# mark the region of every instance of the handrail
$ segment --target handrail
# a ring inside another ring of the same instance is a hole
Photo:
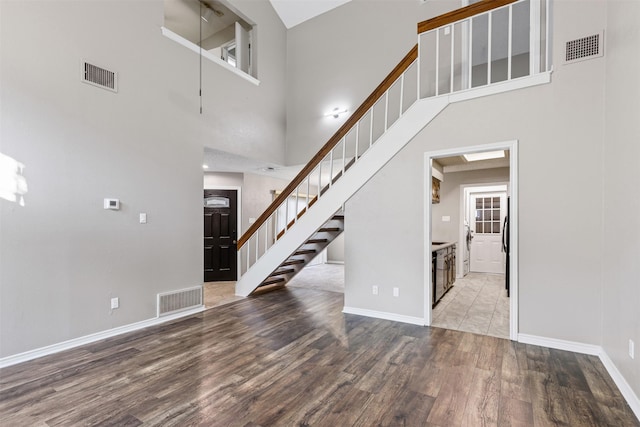
[[[473,16],[485,12],[516,2],[518,0],[483,0],[438,16],[421,22],[417,24],[417,32],[418,34],[444,26]]]
[[[237,245],[239,251],[251,237],[268,219],[278,208],[321,162],[337,145],[341,140],[367,113],[370,109],[385,93],[393,84],[396,80],[418,57],[418,45],[416,44],[408,53],[377,87],[354,112],[338,130],[318,152],[314,156],[298,174],[276,198],[239,239]]]

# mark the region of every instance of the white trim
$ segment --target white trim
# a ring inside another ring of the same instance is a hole
[[[204,190],[233,190],[237,191],[237,198],[236,202],[237,206],[237,221],[236,242],[243,233],[242,230],[242,187],[240,186],[215,185],[210,188],[205,187]],[[241,277],[241,258],[240,251],[237,251],[237,274],[236,281]]]
[[[0,368],[3,368],[67,350],[116,336],[165,323],[176,319],[193,315],[205,311],[204,304],[203,306],[171,315],[149,319],[81,337],[76,338],[55,344],[47,346],[6,357],[0,359]]]
[[[344,261],[332,260],[328,260],[324,263],[328,264],[343,265],[345,265],[345,263]]]
[[[569,351],[582,354],[594,355],[598,355],[602,352],[602,348],[597,345],[588,344],[558,339],[525,334],[518,334],[517,342],[561,350]]]
[[[547,71],[531,76],[527,76],[507,81],[500,82],[481,87],[476,87],[459,91],[453,94],[441,95],[442,96],[448,96],[450,103],[458,102],[497,94],[529,87],[539,85],[546,84],[551,82],[551,71]]]
[[[602,348],[599,357],[604,366],[623,396],[638,419],[640,420],[640,400],[624,377],[617,368],[616,366],[603,349]]]
[[[476,193],[503,192],[509,197],[509,182],[496,182],[494,183],[468,184],[460,184],[460,210],[459,214],[462,221],[460,221],[459,234],[459,242],[460,247],[459,251],[462,256],[457,255],[457,259],[462,259],[462,262],[456,262],[456,278],[460,278],[464,277],[464,259],[466,243],[466,237],[464,220],[468,218],[469,212],[465,208],[469,206],[467,203],[471,194]]]
[[[424,322],[422,318],[418,317],[402,315],[393,313],[350,307],[345,306],[343,309],[343,313],[347,314],[351,314],[374,318],[375,318],[405,323],[422,326],[424,326]]]
[[[522,343],[540,346],[583,354],[593,355],[598,356],[607,371],[637,418],[640,419],[640,400],[624,377],[610,358],[601,346],[570,341],[525,334],[518,334],[518,341]]]
[[[434,158],[455,156],[470,153],[486,151],[510,150],[510,179],[509,186],[511,201],[510,226],[510,340],[518,340],[518,268],[519,264],[518,251],[518,152],[518,140],[512,140],[503,142],[433,151],[424,153],[425,187],[424,214],[424,268],[424,293],[425,297],[424,306],[424,324],[431,325],[432,318],[431,295],[432,290],[431,275],[431,251],[430,247],[431,237],[431,197],[432,185],[431,181],[432,159]]]
[[[217,64],[257,86],[260,84],[260,81],[254,77],[232,66],[226,62],[212,54],[206,50],[202,49],[197,45],[193,43],[163,26],[161,28],[162,35],[200,55],[201,54],[203,58],[207,59]]]

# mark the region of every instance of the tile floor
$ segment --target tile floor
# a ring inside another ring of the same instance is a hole
[[[432,326],[492,336],[502,338],[509,338],[509,299],[504,288],[504,275],[495,274],[470,273],[463,278],[456,279],[454,286],[440,301],[432,311]]]
[[[227,304],[244,298],[235,295],[235,281],[228,281],[224,282],[204,282],[204,304],[206,309]]]

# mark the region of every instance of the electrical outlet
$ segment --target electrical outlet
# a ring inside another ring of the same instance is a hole
[[[113,297],[115,298],[111,298],[111,309],[115,309],[119,308],[119,298],[117,297]]]
[[[378,295],[378,286],[374,285],[373,287],[372,285],[372,291],[373,295]]]
[[[398,287],[394,287],[393,290],[393,295],[394,297],[398,297],[399,295],[399,289]]]
[[[629,355],[633,360],[634,358],[634,352],[635,348],[634,341],[630,339],[629,342]]]

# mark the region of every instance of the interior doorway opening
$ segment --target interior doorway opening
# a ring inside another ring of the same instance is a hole
[[[425,201],[425,325],[466,331],[516,340],[518,331],[517,318],[518,301],[517,278],[517,141],[459,148],[425,153],[425,194],[430,195]],[[438,186],[439,194],[434,193]]]

